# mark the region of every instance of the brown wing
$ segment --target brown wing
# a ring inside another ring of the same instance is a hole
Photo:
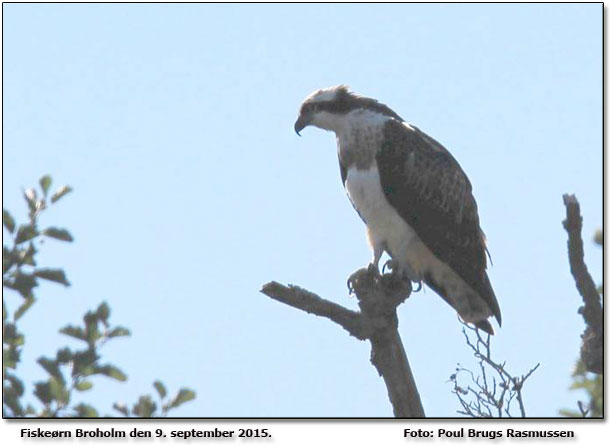
[[[384,127],[384,143],[376,157],[383,190],[389,202],[416,232],[429,249],[442,261],[452,268],[487,304],[500,324],[501,320],[500,309],[486,273],[486,247],[479,223],[477,207],[469,180],[454,157],[439,143],[421,131],[391,119]]]

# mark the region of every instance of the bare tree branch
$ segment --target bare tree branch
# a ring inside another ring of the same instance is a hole
[[[579,310],[585,320],[586,328],[582,336],[581,358],[589,371],[599,374],[603,374],[603,310],[598,291],[584,261],[584,251],[581,233],[582,225],[582,218],[580,212],[580,207],[575,195],[564,194],[563,199],[566,209],[566,218],[563,222],[563,226],[568,233],[568,252],[571,272],[584,304]]]
[[[270,297],[278,301],[312,314],[319,316],[325,317],[338,324],[345,329],[353,336],[361,340],[367,339],[369,328],[362,319],[359,312],[353,311],[337,304],[324,299],[314,293],[293,285],[285,286],[277,282],[273,281],[266,284],[262,287],[261,292]]]
[[[395,417],[411,418],[425,417],[420,398],[406,354],[397,329],[398,323],[396,309],[410,294],[409,283],[403,282],[390,274],[381,276],[368,269],[361,269],[353,274],[348,281],[358,300],[360,311],[353,311],[324,299],[313,293],[297,286],[285,286],[273,281],[263,286],[261,292],[274,299],[309,313],[325,317],[340,325],[353,336],[361,340],[369,339],[371,346],[371,361],[385,382]]]
[[[471,417],[509,417],[515,417],[512,411],[512,401],[516,402],[521,417],[527,417],[522,396],[522,390],[526,381],[540,365],[536,364],[526,375],[514,376],[505,369],[506,363],[497,363],[491,356],[490,335],[484,339],[477,328],[463,323],[465,326],[462,331],[467,344],[471,349],[478,360],[480,371],[478,376],[472,371],[459,365],[450,380],[454,385],[453,390],[463,409],[457,413]],[[464,386],[459,382],[461,374],[469,377],[470,383]],[[475,340],[471,341],[467,332],[467,328],[475,334]],[[489,381],[488,376],[487,367],[496,373]],[[473,396],[473,400],[465,400],[469,394]]]

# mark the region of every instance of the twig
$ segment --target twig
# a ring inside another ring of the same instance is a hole
[[[584,261],[584,251],[581,233],[582,225],[582,218],[580,212],[580,207],[575,195],[564,194],[563,199],[566,209],[566,218],[563,222],[563,226],[568,233],[568,251],[571,273],[575,281],[578,290],[582,297],[584,305],[579,310],[585,320],[586,328],[582,336],[581,358],[586,366],[587,370],[599,374],[603,374],[603,310],[600,299],[599,293]]]
[[[402,283],[391,275],[378,276],[365,268],[353,273],[348,282],[352,284],[352,291],[357,295],[360,311],[353,311],[324,299],[313,293],[297,286],[285,286],[273,281],[263,286],[261,292],[274,299],[309,313],[325,317],[338,324],[355,337],[361,340],[369,339],[371,346],[371,361],[385,382],[395,417],[416,418],[425,416],[418,391],[397,329],[398,321],[395,309],[409,296],[410,290],[407,283]]]
[[[528,373],[519,377],[512,376],[505,368],[506,363],[497,363],[491,358],[490,341],[490,335],[484,340],[477,328],[465,324],[465,328],[473,330],[476,337],[475,342],[471,341],[464,327],[462,331],[468,345],[479,362],[480,374],[476,376],[473,371],[458,365],[455,373],[449,378],[454,384],[453,390],[463,409],[459,413],[472,417],[493,417],[494,408],[497,416],[502,418],[504,414],[512,418],[511,403],[516,400],[521,417],[526,417],[522,392],[523,386],[526,381],[540,365],[536,364]],[[462,373],[467,374],[475,388],[471,386],[463,387],[458,383],[458,376]],[[486,364],[497,373],[492,378],[490,386],[486,370]],[[470,393],[475,397],[475,401],[466,401],[463,397]]]
[[[577,402],[577,403],[581,417],[586,418],[590,413],[590,409],[585,408],[582,402],[580,401]]]

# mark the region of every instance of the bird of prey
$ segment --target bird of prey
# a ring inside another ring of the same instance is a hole
[[[315,91],[304,100],[294,127],[298,135],[307,126],[313,126],[336,133],[341,178],[349,199],[367,227],[367,237],[374,254],[368,268],[379,272],[379,262],[383,252],[389,253],[392,271],[405,279],[420,283],[424,282],[454,308],[462,319],[491,334],[495,333],[488,319],[493,316],[501,326],[501,311],[486,272],[487,250],[470,181],[454,157],[437,141],[414,126],[409,124],[387,106],[373,99],[355,94],[347,86],[341,85]]]

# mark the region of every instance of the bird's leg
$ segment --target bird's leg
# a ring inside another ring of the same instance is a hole
[[[370,272],[377,276],[379,275],[379,262],[384,251],[384,243],[378,243],[373,246],[373,257],[367,268]]]
[[[384,251],[384,243],[376,243],[373,247],[373,257],[371,262],[367,265],[366,269],[361,269],[351,275],[350,276],[347,281],[347,286],[350,294],[352,294],[354,290],[354,284],[365,272],[369,274],[374,279],[380,277],[379,268],[379,262]]]
[[[359,271],[353,273],[348,277],[347,282],[347,286],[349,295],[351,295],[353,292],[354,294],[354,282],[358,279],[357,275]]]
[[[385,262],[382,268],[382,274],[384,274],[387,267],[394,275],[399,268],[398,260],[397,262],[395,259],[389,259],[389,260]]]
[[[409,282],[413,292],[419,292],[422,288],[422,277],[413,270],[410,265],[407,265],[401,269],[399,273],[402,279]],[[417,288],[413,290],[413,283],[417,283]]]
[[[411,287],[412,292],[416,292],[422,290],[422,281],[413,271],[409,265],[402,266],[400,262],[393,258],[392,258],[384,264],[382,270],[382,274],[384,274],[387,267],[391,271],[390,275],[392,280],[400,280],[408,283]],[[414,290],[412,285],[413,281],[418,283],[418,287]]]

